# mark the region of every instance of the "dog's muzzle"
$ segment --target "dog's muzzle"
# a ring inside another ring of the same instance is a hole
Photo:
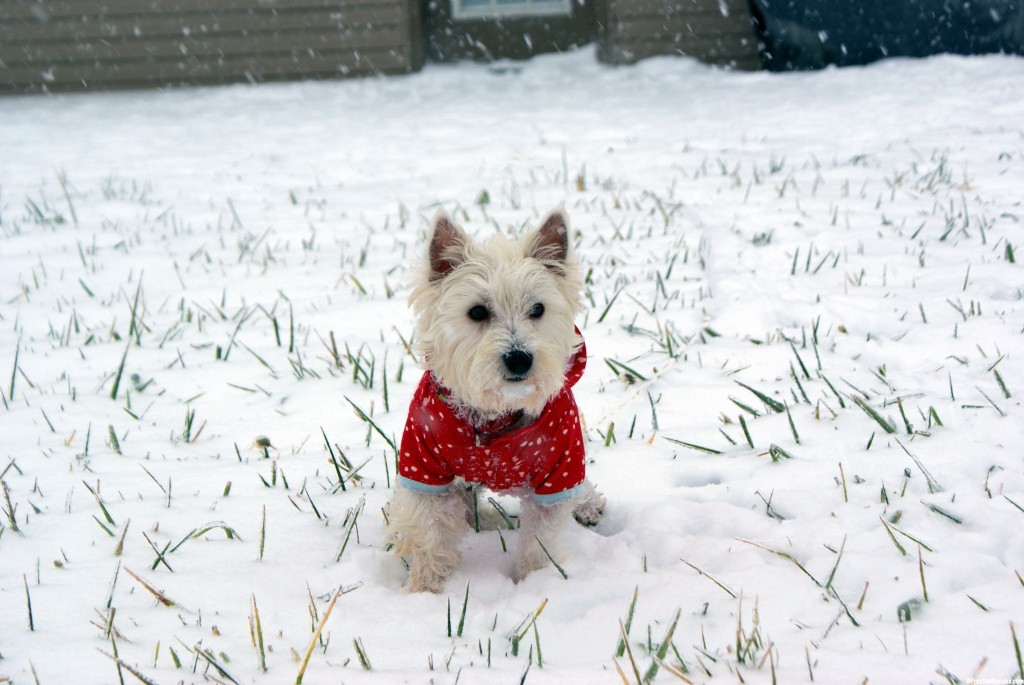
[[[513,382],[518,382],[525,379],[532,366],[533,356],[527,351],[520,349],[511,349],[503,355],[503,362],[510,375],[505,378]]]

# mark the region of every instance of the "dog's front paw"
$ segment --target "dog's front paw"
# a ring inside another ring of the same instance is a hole
[[[573,517],[580,524],[587,527],[593,527],[597,526],[603,517],[606,504],[606,498],[591,485],[587,490],[581,501],[577,503],[573,510]]]
[[[407,587],[410,592],[430,592],[436,594],[440,594],[443,590],[448,577],[449,576],[440,574],[430,569],[422,568],[418,569],[414,568],[410,571]]]
[[[532,548],[521,554],[516,563],[513,580],[517,583],[523,580],[531,573],[541,569],[550,564],[548,556],[541,550],[539,546],[531,546]]]

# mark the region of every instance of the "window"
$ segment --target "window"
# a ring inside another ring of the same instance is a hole
[[[570,0],[452,0],[452,10],[454,19],[474,19],[504,17],[517,17],[567,15],[571,14]]]

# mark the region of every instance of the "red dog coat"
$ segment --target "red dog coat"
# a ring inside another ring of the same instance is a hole
[[[520,417],[521,412],[504,416],[480,426],[475,426],[457,414],[450,405],[449,392],[437,383],[431,372],[425,372],[410,404],[409,414],[402,438],[398,466],[399,482],[405,487],[421,493],[439,494],[447,491],[455,478],[460,477],[470,483],[479,483],[496,492],[529,487],[538,503],[552,504],[572,498],[581,490],[585,471],[585,458],[582,431],[577,407],[571,389],[582,375],[586,364],[586,345],[581,345],[570,361],[564,385],[549,399],[537,420],[527,426],[511,428]]]

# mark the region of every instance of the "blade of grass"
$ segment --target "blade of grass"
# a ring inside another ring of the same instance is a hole
[[[643,683],[650,683],[658,673],[659,664],[665,657],[672,642],[673,635],[681,615],[681,609],[678,608],[664,638],[660,644],[658,649],[654,656],[651,664],[644,676]]]
[[[976,388],[989,403],[997,412],[1001,417],[1005,417],[1006,415],[1004,411],[997,405],[995,403],[981,388],[976,386]]]
[[[16,378],[18,370],[21,338],[20,335],[16,345],[16,349],[14,357],[14,360],[8,394],[13,404],[15,398],[14,395]]]
[[[173,553],[178,549],[186,542],[192,539],[197,539],[212,530],[219,529],[223,531],[228,539],[237,539],[244,542],[240,535],[231,527],[222,522],[210,522],[198,528],[194,529],[187,534],[175,545],[170,549],[168,553]]]
[[[836,397],[841,408],[845,408],[845,402],[842,395],[825,375],[819,371],[818,375],[826,384],[832,392]]]
[[[963,524],[963,519],[953,513],[949,512],[934,504],[923,501],[921,503],[933,512],[945,517],[957,524]]]
[[[899,528],[892,522],[885,522],[888,527],[921,547],[927,551],[934,552],[933,548],[916,537]]]
[[[616,360],[609,358],[605,358],[605,362],[616,376],[624,376],[631,383],[637,381],[647,381],[647,377],[625,364]]]
[[[806,379],[810,379],[811,377],[805,364],[800,356],[794,343],[790,342],[791,348],[793,353],[796,358],[800,368]]]
[[[943,489],[915,455],[912,454],[903,444],[898,438],[896,441],[907,455],[911,458],[925,477],[929,493],[934,494],[941,492]]]
[[[771,457],[773,462],[778,462],[782,459],[794,459],[793,455],[774,443],[769,446],[769,454]]]
[[[157,682],[147,677],[137,669],[121,659],[120,657],[109,654],[101,649],[96,648],[98,652],[115,662],[120,668],[122,668],[146,685],[157,685]],[[38,678],[36,682],[38,683]]]
[[[735,538],[739,541],[756,547],[780,557],[789,561],[796,565],[799,569],[819,587],[824,587],[797,559],[788,553],[772,549],[754,542],[740,538]]]
[[[339,597],[344,594],[347,594],[361,586],[361,584],[346,589],[344,586],[339,585],[318,623],[309,644],[295,681],[296,685],[301,685],[304,675],[313,651],[316,646],[320,635]]]
[[[750,386],[739,381],[733,381],[753,394],[759,399],[772,411],[780,414],[786,410],[784,404],[774,399]]]
[[[163,605],[169,607],[181,606],[174,600],[166,596],[163,592],[156,589],[136,574],[129,569],[125,568],[126,572],[156,598],[158,602]]]
[[[986,606],[970,595],[969,594],[965,596],[970,600],[984,612],[989,612],[992,610]]]
[[[922,550],[919,546],[918,550],[919,556],[919,574],[923,592],[923,598],[926,603],[929,602],[928,594],[925,577],[923,559]]]
[[[19,534],[23,534],[17,523],[16,506],[13,505],[11,501],[9,488],[5,481],[0,481],[0,486],[2,486],[5,503],[4,513],[12,530]]]
[[[854,402],[859,407],[871,418],[883,428],[887,434],[893,434],[897,431],[895,424],[881,416],[877,411],[858,396],[854,395],[850,397]]]
[[[656,663],[658,663],[660,667],[678,679],[689,685],[694,685],[694,681],[689,678],[681,671],[660,659],[655,659]]]
[[[563,578],[563,579],[568,580],[568,575],[561,565],[554,559],[539,537],[534,536],[537,542],[540,546],[542,550],[555,568]]]
[[[253,642],[257,649],[258,661],[260,670],[265,673],[267,671],[265,647],[262,627],[257,604],[254,593],[251,594],[252,617]]]
[[[130,306],[130,323],[127,337],[130,341],[134,336],[137,346],[141,345],[141,327],[137,320],[139,299],[141,294],[142,280],[142,275],[140,272],[139,280],[133,302]]]
[[[259,554],[258,559],[262,561],[265,549],[266,533],[266,505],[263,505],[261,512],[261,523],[259,543]]]
[[[361,419],[372,427],[385,441],[396,454],[397,452],[397,448],[393,440],[387,436],[375,422],[359,407],[349,398],[345,395],[345,400],[351,405]]]
[[[630,605],[628,610],[624,628],[625,633],[628,637],[629,630],[630,631],[638,597],[638,586],[635,586]],[[616,651],[616,656],[621,657],[624,655],[626,647],[626,642],[625,638],[620,638]]]
[[[529,615],[524,620],[513,634],[513,641],[518,644],[537,620],[545,608],[548,602],[548,598],[545,598],[536,611]]]
[[[1012,396],[1005,383],[998,370],[992,369],[993,373],[998,384],[1006,399],[1010,399]]]
[[[31,633],[35,631],[35,626],[30,593],[27,581],[27,576],[23,573],[23,578],[26,600],[28,621],[28,625]]]
[[[722,454],[721,451],[711,448],[687,442],[668,437],[669,436],[661,436],[670,442],[698,451],[710,454]]]
[[[93,495],[97,502],[108,523],[116,527],[117,525],[107,509],[104,503],[95,490],[83,479],[82,482],[92,495]]]
[[[126,362],[128,351],[131,345],[131,338],[129,337],[120,363],[116,373],[110,397],[112,400],[116,400],[119,388]]]
[[[884,518],[880,516],[879,518],[893,543],[902,556],[907,556],[906,550],[898,541],[890,528],[890,525],[886,522]]]
[[[629,659],[637,685],[642,685],[642,680],[625,631],[623,624],[620,619],[619,623],[621,635],[625,645],[626,653]]]
[[[93,515],[92,517],[95,522],[100,526],[102,530],[107,533],[107,535],[113,538],[116,537],[112,530],[105,525],[100,519]]]
[[[116,546],[114,552],[114,557],[119,557],[123,554],[124,543],[128,529],[132,519],[128,519],[122,531],[122,533]]]
[[[737,599],[737,594],[731,589],[720,582],[712,576],[689,562],[684,559],[679,560],[703,576],[709,579],[734,599]]]
[[[761,413],[736,399],[732,397],[728,399],[741,409],[747,412],[756,418],[762,415]]]
[[[1020,645],[1015,631],[1014,624],[1010,621],[1010,628],[1018,669],[1017,677],[1024,679],[1024,660],[1022,660],[1022,654]]]
[[[341,472],[341,468],[335,456],[334,452],[323,428],[321,426],[321,431],[333,465],[342,491],[346,491],[345,480]]]
[[[372,671],[372,667],[365,651],[365,647],[363,646],[361,638],[353,638],[353,644],[357,654],[358,659],[362,668],[367,671]]]
[[[464,600],[457,629],[457,637],[461,637],[463,633],[468,605],[470,583],[467,582],[464,598]]]
[[[741,414],[739,417],[740,424],[746,440],[750,448],[753,449],[755,448],[745,419]]]
[[[198,644],[191,648],[197,657],[201,658],[211,666],[219,673],[221,677],[225,678],[236,685],[241,685],[238,680],[233,677],[215,658]],[[188,647],[182,643],[186,648]]]
[[[836,562],[826,581],[825,586],[827,588],[831,588],[836,573],[843,555],[847,538],[845,535],[844,539],[838,552]]]
[[[623,685],[630,685],[629,681],[626,675],[618,661],[617,657],[613,657],[613,663],[619,676],[622,681]]]
[[[615,301],[621,293],[623,289],[621,287],[612,297],[601,314],[597,321],[599,323],[603,322],[604,318],[606,317]]]
[[[174,571],[167,561],[165,555],[170,544],[168,542],[162,551],[158,549],[155,543],[151,540],[147,534],[143,531],[143,536],[149,544],[157,556],[156,558],[150,567],[150,570],[156,570],[157,566],[161,563],[170,571],[173,573]]]
[[[496,501],[494,497],[488,497],[488,501],[495,509],[509,530],[515,530],[516,526],[514,521],[504,508]]]
[[[787,403],[785,407],[788,422],[796,444],[799,445],[800,441],[799,435],[797,430],[790,410]]]
[[[339,551],[336,557],[336,562],[340,561],[350,539],[353,531],[356,527],[359,516],[362,512],[365,504],[365,495],[363,495],[355,507],[347,512],[345,524],[345,534]]]

